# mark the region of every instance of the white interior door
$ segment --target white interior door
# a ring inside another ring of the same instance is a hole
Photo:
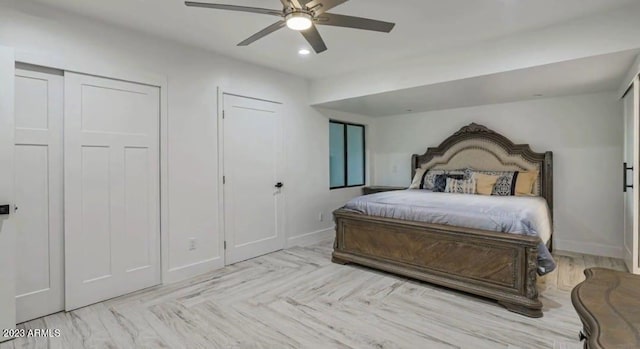
[[[640,274],[639,247],[638,241],[639,223],[640,218],[638,214],[639,206],[639,191],[637,187],[640,183],[638,177],[640,162],[640,126],[639,103],[638,95],[639,89],[638,78],[636,78],[631,88],[623,98],[624,108],[624,161],[628,167],[633,167],[633,169],[624,169],[624,174],[627,187],[624,193],[624,259],[629,271],[635,274]]]
[[[69,310],[155,285],[160,284],[159,179],[159,88],[150,86],[65,72],[65,112],[64,133],[65,179],[65,252],[66,290],[65,307]]]
[[[13,171],[14,139],[14,95],[15,65],[13,49],[0,46],[0,179],[0,205],[13,204]],[[15,231],[13,221],[9,215],[1,214],[0,219],[0,329],[10,329],[15,328],[15,240]],[[0,335],[0,342],[10,339]]]
[[[17,228],[16,247],[19,252],[16,256],[16,314],[18,323],[60,311],[64,309],[63,268],[63,169],[62,143],[63,128],[63,77],[61,71],[59,74],[17,69],[15,79],[15,128],[14,169],[15,211],[14,218]]]
[[[226,247],[225,260],[227,265],[284,248],[285,240],[282,222],[282,197],[283,187],[278,188],[276,183],[282,183],[281,173],[282,151],[282,128],[279,104],[248,98],[224,94],[223,126],[224,140],[223,150],[224,156],[224,220]]]

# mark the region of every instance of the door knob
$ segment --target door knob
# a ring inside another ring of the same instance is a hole
[[[279,183],[275,184],[275,187],[277,188],[281,188],[285,185],[281,182],[277,182]]]

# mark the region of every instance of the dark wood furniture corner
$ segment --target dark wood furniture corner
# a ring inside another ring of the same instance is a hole
[[[640,348],[640,276],[618,271],[601,268],[592,268],[584,271],[587,279],[574,288],[571,295],[573,305],[583,324],[583,330],[580,334],[580,339],[585,341],[584,347],[591,349],[605,348],[610,349],[623,349]]]
[[[367,195],[382,192],[394,191],[403,190],[407,189],[407,187],[393,186],[364,186],[362,192],[363,190],[363,195]]]

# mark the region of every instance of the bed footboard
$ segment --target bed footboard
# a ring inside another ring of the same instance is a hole
[[[354,263],[413,278],[446,287],[493,299],[511,311],[531,317],[542,317],[542,304],[539,300],[536,286],[538,245],[540,241],[537,237],[500,233],[473,229],[369,216],[338,208],[334,213],[336,225],[336,236],[332,258],[333,262],[341,264]]]

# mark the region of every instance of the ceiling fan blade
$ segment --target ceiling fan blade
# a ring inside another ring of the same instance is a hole
[[[316,53],[320,53],[326,51],[327,47],[319,33],[316,27],[313,25],[308,29],[300,32],[313,48]]]
[[[258,32],[245,40],[239,43],[237,46],[246,46],[282,28],[286,25],[286,21],[279,21],[275,23]]]
[[[305,6],[310,10],[314,11],[316,16],[321,14],[339,5],[344,3],[349,0],[313,0],[306,3]]]
[[[204,8],[225,10],[254,13],[271,15],[283,17],[283,12],[279,10],[275,10],[260,8],[250,7],[230,5],[224,4],[218,4],[195,2],[188,1],[184,4],[189,7],[197,7]]]
[[[280,0],[282,4],[285,11],[289,9],[295,9],[295,5],[290,2],[292,1],[286,0]]]
[[[294,7],[294,8],[298,9],[302,8],[302,1],[296,0],[289,0],[289,1]]]
[[[394,27],[395,23],[381,21],[358,17],[327,13],[325,13],[315,19],[315,24],[320,25],[328,25],[333,26],[353,28],[374,31],[389,33]]]
[[[283,5],[285,8],[290,7],[298,8],[299,9],[306,5],[309,2],[313,0],[280,0]]]

